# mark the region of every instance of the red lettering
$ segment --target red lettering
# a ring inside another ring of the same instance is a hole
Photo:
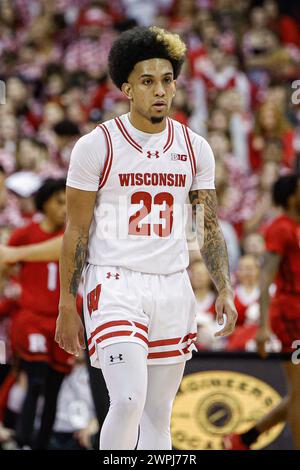
[[[129,186],[130,174],[119,174],[119,178],[121,186]]]

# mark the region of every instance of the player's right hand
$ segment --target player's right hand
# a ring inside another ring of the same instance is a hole
[[[268,352],[266,350],[266,343],[270,340],[271,334],[270,330],[266,327],[259,327],[256,334],[256,338],[257,350],[258,354],[263,358],[265,358],[268,356]]]
[[[60,311],[59,315],[57,319],[56,326],[55,340],[59,345],[63,349],[67,352],[79,357],[80,349],[85,349],[84,328],[81,320],[76,310],[71,309],[67,311]]]

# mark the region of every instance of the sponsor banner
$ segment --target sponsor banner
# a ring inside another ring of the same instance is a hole
[[[215,450],[222,449],[222,436],[231,433],[240,433],[249,429],[260,419],[279,403],[281,399],[285,394],[285,381],[279,359],[269,359],[265,361],[247,354],[241,355],[215,354],[197,354],[192,360],[187,362],[185,373],[178,393],[174,402],[171,426],[173,448],[181,450]],[[274,450],[281,449],[293,449],[292,441],[288,428],[284,423],[280,423],[270,430],[261,435],[256,443],[251,447],[255,450],[262,449]]]

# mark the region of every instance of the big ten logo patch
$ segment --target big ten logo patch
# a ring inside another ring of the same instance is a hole
[[[264,382],[252,376],[230,371],[209,371],[191,374],[183,378],[180,389],[174,403],[171,426],[173,446],[177,449],[184,450],[215,450],[222,449],[222,436],[231,433],[242,433],[249,429],[263,416],[279,403],[281,397],[274,389]],[[270,431],[263,433],[251,448],[260,449],[267,446],[278,437],[284,427],[282,423],[273,427]]]
[[[187,161],[187,155],[183,154],[179,154],[173,153],[171,155],[171,160],[174,161],[185,161],[183,162]]]
[[[98,284],[93,290],[88,293],[87,298],[87,303],[88,309],[90,316],[91,316],[93,312],[98,310],[99,303],[101,291],[101,284]]]

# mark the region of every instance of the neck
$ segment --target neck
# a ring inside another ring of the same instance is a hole
[[[159,133],[165,130],[166,126],[166,117],[164,117],[162,121],[158,123],[153,124],[150,120],[140,114],[134,109],[131,106],[130,115],[130,121],[133,126],[140,131],[152,134]]]
[[[46,217],[45,220],[44,218],[40,224],[40,227],[44,232],[49,233],[53,233],[59,230],[60,227],[57,226],[48,219]]]
[[[286,215],[298,223],[300,223],[300,214],[296,209],[292,208],[287,210],[286,211]]]

